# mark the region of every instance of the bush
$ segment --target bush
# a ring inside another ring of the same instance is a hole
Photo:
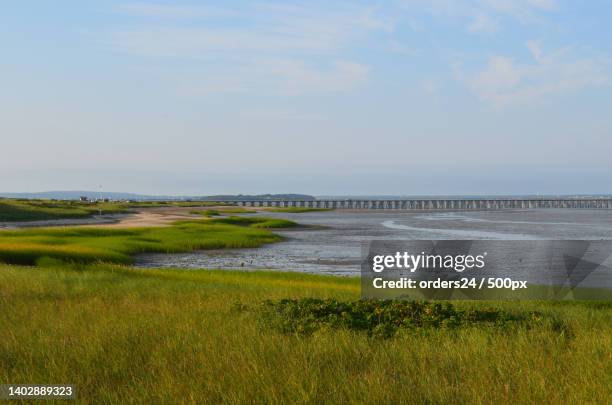
[[[335,299],[326,299],[305,298],[301,299],[285,299],[278,301],[265,301],[260,308],[261,319],[266,326],[288,334],[309,335],[318,330],[325,329],[346,329],[366,332],[372,336],[387,338],[395,335],[398,330],[412,330],[424,328],[454,328],[478,325],[486,325],[504,327],[538,321],[542,317],[535,313],[515,314],[496,308],[464,310],[458,310],[450,303],[413,301],[375,300],[361,300],[349,302],[342,302]]]

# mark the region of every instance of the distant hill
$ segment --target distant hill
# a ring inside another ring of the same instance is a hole
[[[488,198],[492,199],[503,198],[529,198],[533,199],[548,198],[612,198],[611,194],[573,195],[510,195],[506,196],[500,195],[415,195],[409,196],[387,195],[354,195],[316,196],[301,194],[269,194],[247,195],[240,194],[232,195],[188,196],[152,195],[118,192],[74,191],[45,191],[47,192],[24,193],[0,193],[0,198],[48,199],[67,200],[77,200],[82,196],[92,199],[107,198],[112,200],[165,201],[197,200],[208,201],[259,201],[282,200],[300,200],[333,199],[337,200],[356,199],[386,200],[403,199],[442,199],[446,198],[463,199],[477,199]]]
[[[224,195],[202,196],[182,196],[146,195],[130,193],[116,192],[77,191],[48,191],[46,192],[24,193],[0,193],[0,197],[11,198],[39,199],[77,200],[82,196],[90,198],[88,199],[106,198],[114,200],[137,200],[141,201],[154,200],[192,200],[215,201],[232,200],[236,201],[251,200],[259,201],[285,199],[286,200],[315,200],[314,196],[299,194],[273,194],[251,195]]]
[[[47,199],[70,200],[78,200],[82,195],[91,199],[96,199],[100,197],[104,198],[108,198],[116,200],[144,200],[161,199],[165,197],[161,196],[158,197],[131,193],[111,192],[78,191],[49,191],[45,192],[25,193],[0,193],[0,197],[13,198],[36,199]],[[176,199],[176,197],[167,197],[172,199]]]

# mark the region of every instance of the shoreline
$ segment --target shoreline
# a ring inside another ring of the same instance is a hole
[[[198,207],[152,207],[148,208],[131,209],[129,213],[96,215],[84,218],[72,218],[32,221],[6,222],[0,222],[0,230],[11,230],[27,228],[46,227],[83,226],[108,227],[141,227],[168,226],[175,221],[186,220],[196,220],[205,219],[200,215],[190,213],[200,208]],[[223,206],[212,206],[205,209],[218,209],[222,210]]]

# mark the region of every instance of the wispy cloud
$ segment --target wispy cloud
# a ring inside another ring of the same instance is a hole
[[[521,25],[539,21],[542,16],[557,8],[556,0],[398,0],[383,6],[360,3],[292,2],[243,3],[239,9],[234,3],[211,7],[139,2],[122,5],[118,11],[137,17],[128,24],[114,30],[110,36],[113,47],[129,54],[168,60],[171,67],[174,61],[184,61],[197,66],[201,75],[194,75],[190,85],[182,85],[182,91],[198,94],[255,91],[286,95],[348,91],[368,80],[376,61],[364,53],[369,45],[378,52],[387,52],[407,58],[413,57],[415,44],[396,34],[397,27],[403,23],[416,36],[428,27],[422,21],[436,17],[472,34],[494,34],[510,22]],[[534,100],[552,94],[599,85],[607,80],[608,67],[595,57],[577,56],[569,50],[545,53],[537,41],[529,41],[526,45],[532,57],[526,62],[503,51],[493,54],[485,65],[469,74],[462,74],[460,80],[483,101],[499,106]]]
[[[556,6],[556,0],[483,0],[481,3],[483,7],[487,7],[495,11],[513,16],[517,18],[524,19],[528,18],[539,12],[555,10]]]
[[[271,59],[263,58],[247,62],[229,69],[218,70],[214,69],[205,70],[199,75],[189,74],[180,79],[181,84],[179,92],[185,95],[194,96],[228,93],[233,94],[249,93],[287,96],[297,96],[307,94],[342,92],[352,89],[364,82],[368,76],[369,70],[368,66],[354,62],[342,60],[336,60],[327,64],[314,66],[300,60],[290,59]]]
[[[468,31],[476,33],[483,32],[491,33],[499,31],[499,23],[489,16],[485,14],[477,14],[467,28]]]
[[[499,55],[490,57],[485,67],[478,71],[462,78],[470,90],[483,101],[489,103],[498,108],[517,104],[530,103],[545,97],[588,88],[603,86],[609,83],[609,68],[606,62],[594,56],[588,57],[574,55],[571,48],[566,48],[548,53],[543,52],[538,42],[529,40],[526,45],[532,55],[532,61],[525,63],[518,62],[512,57]]]
[[[224,9],[143,3],[131,3],[121,7],[118,11],[145,18],[134,22],[131,27],[115,30],[110,37],[113,47],[129,54],[151,57],[200,60],[202,71],[208,75],[207,80],[198,80],[195,92],[243,91],[262,86],[277,94],[295,95],[313,92],[331,92],[348,90],[367,79],[370,68],[365,64],[342,56],[342,52],[348,47],[365,40],[373,33],[393,33],[395,20],[378,7],[347,4],[318,6],[313,3],[252,3],[241,11],[228,6]],[[177,19],[203,19],[199,24],[180,24]],[[148,22],[145,17],[156,17]]]
[[[356,86],[365,81],[369,72],[369,66],[351,61],[335,60],[328,69],[314,69],[301,62],[297,62],[290,60],[283,63],[278,61],[274,61],[268,66],[263,66],[263,70],[272,77],[278,77],[278,91],[288,95],[297,95],[309,92],[326,92],[343,91],[348,90]]]
[[[172,18],[180,16],[184,17],[211,16],[217,17],[214,23],[187,28],[179,24],[142,24],[133,29],[119,30],[115,33],[113,38],[115,45],[124,50],[136,53],[155,55],[169,55],[191,57],[200,57],[219,52],[286,52],[299,53],[327,52],[338,49],[350,42],[363,39],[366,34],[378,31],[392,32],[394,27],[393,19],[386,16],[376,7],[346,7],[338,6],[323,8],[308,5],[266,4],[253,4],[240,12],[230,7],[223,9],[214,9],[137,3],[124,6],[119,9],[132,13],[137,12],[141,15]],[[240,19],[240,23],[231,23],[236,19]]]
[[[195,19],[221,17],[226,17],[230,15],[226,9],[208,6],[191,6],[163,4],[141,2],[125,3],[117,7],[117,11],[124,14],[141,17],[175,18],[176,19]]]
[[[455,20],[464,26],[466,31],[473,33],[493,33],[499,31],[502,26],[501,19],[509,19],[523,24],[540,20],[543,13],[550,12],[556,8],[556,0],[397,0],[400,5],[409,12],[426,12],[433,16]]]
[[[129,30],[120,31],[113,34],[113,41],[117,48],[132,54],[159,57],[176,57],[200,59],[215,58],[222,56],[241,56],[245,54],[256,53],[260,55],[263,53],[274,54],[290,52],[295,53],[322,53],[336,49],[337,45],[321,37],[311,36],[304,33],[300,35],[283,35],[270,31],[262,31],[221,28],[202,28],[162,27],[153,26]]]

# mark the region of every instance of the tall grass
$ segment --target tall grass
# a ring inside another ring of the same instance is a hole
[[[514,311],[539,311],[563,327],[546,324],[509,330],[478,326],[445,330],[433,328],[384,339],[371,338],[367,333],[345,329],[321,329],[308,336],[284,334],[262,326],[256,309],[267,299],[314,297],[350,301],[359,297],[359,280],[287,273],[154,270],[137,270],[121,266],[104,265],[34,268],[0,265],[0,383],[76,383],[80,403],[281,403],[572,403],[610,403],[612,366],[612,307],[608,304],[523,302],[507,303],[456,303],[458,309],[492,307]]]
[[[176,252],[207,248],[252,247],[281,239],[265,228],[295,226],[294,222],[258,217],[225,217],[199,221],[185,221],[161,228],[44,228],[0,232],[0,261],[22,264],[45,264],[34,268],[0,264],[0,383],[75,383],[80,403],[386,403],[610,403],[612,399],[612,304],[599,302],[457,302],[453,310],[433,305],[416,306],[428,316],[406,317],[405,305],[384,306],[354,303],[359,296],[359,279],[272,272],[199,271],[135,269],[127,266],[133,254],[141,252]],[[471,314],[511,314],[521,321],[540,313],[545,321],[520,323],[516,327],[502,328],[495,322],[469,322]],[[292,315],[266,323],[260,310],[271,299],[273,314]],[[394,324],[400,318],[402,325],[385,333],[378,325]],[[306,297],[328,300],[289,301]],[[423,323],[446,326],[422,328]],[[407,320],[420,327],[404,327]]]

